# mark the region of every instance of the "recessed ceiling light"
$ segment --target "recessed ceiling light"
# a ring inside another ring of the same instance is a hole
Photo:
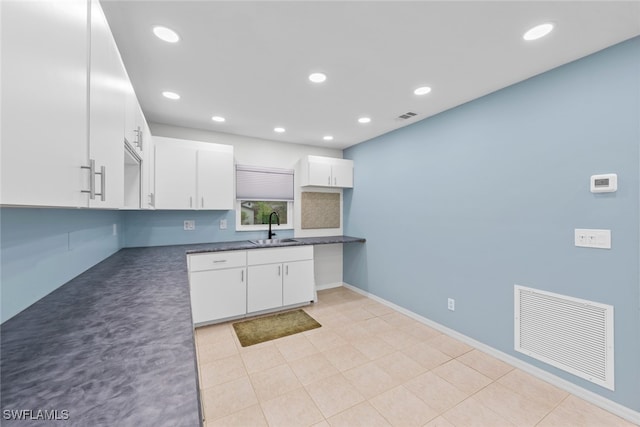
[[[312,82],[317,83],[321,83],[325,81],[327,77],[324,73],[313,73],[309,75],[309,80]]]
[[[530,41],[535,40],[543,37],[550,33],[553,30],[554,26],[552,23],[545,23],[536,26],[528,30],[523,36],[523,40]]]
[[[176,32],[166,27],[162,26],[154,26],[153,29],[153,33],[159,38],[165,42],[174,43],[179,42],[180,38]]]
[[[363,124],[371,122],[371,118],[367,117],[360,117],[358,120],[358,122]]]
[[[420,87],[414,90],[414,94],[417,95],[423,95],[427,94],[431,92],[431,88],[427,86],[423,86],[425,87]]]
[[[327,135],[323,137],[323,140],[328,141],[330,141],[334,139],[334,137],[330,135]]]
[[[225,122],[226,119],[224,117],[218,116],[213,116],[211,119],[216,122]]]
[[[276,127],[275,126],[274,131],[278,133],[282,133],[285,132],[285,128],[281,127]]]
[[[180,95],[174,92],[169,91],[166,91],[162,92],[162,95],[167,98],[172,100],[176,100],[180,99]]]

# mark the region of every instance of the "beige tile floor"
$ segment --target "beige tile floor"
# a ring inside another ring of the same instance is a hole
[[[319,302],[304,309],[324,326],[318,329],[245,348],[241,347],[230,323],[198,328],[196,334],[200,382],[206,427],[223,426],[270,426],[274,427],[335,426],[355,427],[396,426],[421,426],[436,427],[459,426],[515,426],[568,427],[634,426],[628,422],[589,403],[397,312],[377,302],[344,288],[335,288],[319,292]]]

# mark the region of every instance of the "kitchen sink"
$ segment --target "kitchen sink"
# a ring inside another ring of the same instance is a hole
[[[250,240],[250,242],[256,245],[261,246],[277,245],[288,244],[296,243],[299,242],[295,239],[291,238],[288,238],[284,239],[268,239]]]

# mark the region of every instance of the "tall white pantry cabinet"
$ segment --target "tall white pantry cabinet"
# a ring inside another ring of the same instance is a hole
[[[124,190],[124,143],[128,96],[132,88],[104,14],[97,0],[35,1],[0,1],[2,57],[1,72],[2,93],[1,118],[1,177],[0,205],[31,206],[119,208],[123,206]]]

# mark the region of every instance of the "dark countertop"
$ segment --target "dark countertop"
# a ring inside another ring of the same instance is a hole
[[[186,253],[261,248],[245,241],[205,244],[123,249],[52,292],[0,326],[0,386],[2,425],[119,426],[199,426],[201,422],[197,373],[186,259]],[[33,420],[14,421],[5,419],[6,410],[32,410],[35,419],[38,410],[56,411],[60,420],[68,410],[68,420],[51,421]],[[338,236],[295,239],[306,245],[359,242],[365,239]]]
[[[223,242],[206,244],[199,245],[199,247],[187,251],[188,254],[210,252],[242,250],[281,247],[325,244],[348,243],[364,243],[366,239],[347,236],[329,236],[327,237],[308,237],[294,238],[294,241],[289,241],[285,243],[272,244],[268,245],[257,245],[248,240],[242,241]]]

